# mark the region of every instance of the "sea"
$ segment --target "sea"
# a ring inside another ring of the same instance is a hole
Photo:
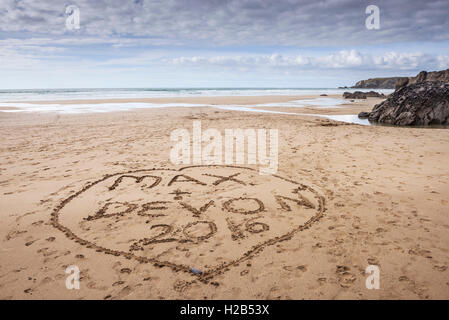
[[[288,96],[315,95],[325,94],[330,95],[341,95],[347,91],[368,91],[372,89],[361,89],[311,88],[79,88],[75,89],[26,89],[0,90],[0,112],[47,112],[70,113],[92,113],[118,111],[147,108],[176,107],[208,107],[221,108],[252,112],[272,112],[265,110],[260,110],[246,106],[232,105],[216,105],[181,103],[157,103],[135,102],[93,103],[61,104],[47,102],[62,100],[97,100],[147,98],[209,97],[222,96],[259,96],[282,95]],[[320,97],[315,99],[303,100],[295,100],[288,102],[253,105],[252,107],[264,106],[279,107],[303,107],[307,105],[312,105],[319,108],[338,108],[339,104],[348,103],[348,100]],[[383,89],[374,90],[386,94],[393,92],[393,90]],[[343,121],[354,118],[349,116],[341,117]],[[369,124],[363,121],[358,124]],[[280,113],[273,110],[272,113]],[[360,122],[358,118],[354,121]]]

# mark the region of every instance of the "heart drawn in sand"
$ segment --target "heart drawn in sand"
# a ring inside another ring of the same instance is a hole
[[[310,227],[322,217],[325,210],[325,197],[304,180],[298,182],[276,175],[269,176],[259,175],[257,171],[251,168],[232,166],[190,166],[177,169],[146,169],[108,175],[86,186],[61,202],[52,212],[52,224],[70,238],[82,245],[100,252],[136,260],[143,263],[151,263],[159,267],[169,267],[175,271],[185,271],[207,281],[261,252],[267,247],[290,239],[297,233]]]

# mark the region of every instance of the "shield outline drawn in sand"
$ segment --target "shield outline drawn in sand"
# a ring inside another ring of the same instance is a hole
[[[62,232],[70,239],[88,248],[107,254],[124,257],[128,259],[133,259],[141,263],[151,263],[157,267],[168,267],[175,271],[182,271],[196,277],[203,282],[207,282],[217,275],[229,270],[229,268],[250,259],[258,253],[263,251],[265,247],[289,240],[297,233],[309,228],[323,217],[325,209],[325,197],[311,187],[287,178],[277,175],[271,175],[271,176],[308,189],[315,197],[318,202],[315,214],[304,223],[295,227],[290,231],[282,235],[265,240],[252,247],[245,253],[236,259],[205,270],[199,274],[193,272],[191,267],[174,263],[167,261],[162,261],[155,258],[141,256],[130,252],[115,250],[105,248],[83,239],[59,222],[60,211],[72,200],[92,187],[108,179],[116,176],[133,174],[135,173],[157,171],[166,171],[181,172],[186,169],[206,167],[244,169],[246,170],[257,171],[256,169],[242,166],[222,165],[193,165],[176,169],[160,168],[142,169],[116,173],[103,176],[103,178],[87,184],[80,190],[61,201],[53,210],[51,217],[51,225]]]

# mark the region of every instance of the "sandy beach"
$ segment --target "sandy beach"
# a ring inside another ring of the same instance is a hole
[[[449,130],[349,124],[312,116],[234,111],[210,107],[170,107],[117,112],[76,114],[0,112],[0,215],[0,299],[449,299],[449,232],[448,211],[449,177]],[[222,132],[229,128],[273,128],[279,130],[279,171],[273,176],[258,175],[256,165],[210,166],[173,165],[170,161],[170,133],[177,128],[191,129],[193,120],[200,120],[203,128],[215,128]],[[123,103],[130,102],[250,105],[319,98],[315,96],[247,96],[76,101],[52,101],[56,103]],[[293,113],[344,115],[371,110],[381,99],[369,98],[336,108],[257,107],[261,109]],[[380,269],[380,290],[367,290],[365,268],[376,264]],[[76,265],[81,273],[79,290],[67,290],[65,269]]]

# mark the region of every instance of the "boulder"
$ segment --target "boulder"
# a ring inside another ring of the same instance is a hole
[[[366,97],[373,97],[382,98],[386,98],[386,96],[384,94],[373,91],[369,91],[364,93]]]
[[[354,93],[348,92],[344,92],[343,94],[343,98],[346,99],[365,99],[367,98],[365,94],[364,93],[359,91],[355,91]]]
[[[369,121],[398,125],[417,125],[424,126],[436,124],[449,125],[449,84],[442,81],[427,81],[425,82],[410,84],[398,89],[393,93],[383,102],[374,106],[368,117]]]
[[[386,96],[385,95],[374,91],[365,92],[357,91],[353,92],[355,93],[348,92],[344,92],[343,94],[343,98],[348,99],[366,99],[367,97],[371,97],[386,98]]]
[[[358,115],[359,118],[361,119],[365,119],[369,117],[370,113],[371,112],[360,112]]]

